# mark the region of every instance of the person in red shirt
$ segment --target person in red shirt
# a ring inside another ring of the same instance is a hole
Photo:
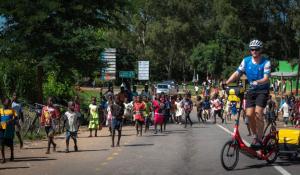
[[[138,100],[135,102],[133,106],[134,116],[136,122],[135,127],[136,125],[137,137],[138,135],[142,136],[142,132],[144,120],[143,111],[144,111],[146,107],[144,103],[142,101],[141,96],[138,96]],[[140,131],[139,129],[140,127]]]
[[[159,123],[160,127],[160,132],[162,132],[162,128],[164,120],[162,112],[161,108],[162,109],[164,105],[164,104],[160,102],[160,97],[162,97],[158,94],[156,94],[156,96],[152,103],[153,108],[154,112],[154,117],[155,133],[153,134],[157,134],[157,126]]]
[[[213,114],[214,118],[214,122],[213,122],[215,125],[216,121],[216,115],[218,115],[221,119],[223,124],[224,122],[224,120],[222,116],[222,104],[220,100],[218,98],[218,94],[215,94],[214,97],[213,101],[212,99],[212,104],[214,111],[214,116]]]
[[[50,153],[50,149],[51,143],[53,146],[53,151],[56,151],[56,144],[54,141],[54,137],[56,126],[56,120],[59,119],[60,115],[58,109],[53,106],[53,98],[51,97],[48,98],[47,106],[44,106],[42,109],[41,120],[41,126],[44,126],[47,135],[48,141],[48,145],[47,149],[46,154],[49,154]]]

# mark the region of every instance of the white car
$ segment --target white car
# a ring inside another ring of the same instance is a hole
[[[160,83],[156,85],[156,93],[158,94],[162,93],[170,95],[175,95],[177,92],[176,87],[169,84]]]

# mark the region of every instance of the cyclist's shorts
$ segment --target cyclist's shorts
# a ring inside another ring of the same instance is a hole
[[[259,106],[263,108],[265,108],[266,107],[269,95],[269,91],[265,90],[260,90],[262,91],[249,91],[247,92],[246,101],[246,108],[250,108],[252,107]]]

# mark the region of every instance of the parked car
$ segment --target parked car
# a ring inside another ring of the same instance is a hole
[[[173,95],[177,94],[177,90],[176,87],[169,84],[163,83],[158,83],[156,86],[156,92],[157,94],[162,93],[164,93],[169,95]]]
[[[162,82],[162,83],[170,85],[174,88],[175,88],[177,92],[179,91],[179,87],[177,83],[173,80],[166,80]]]

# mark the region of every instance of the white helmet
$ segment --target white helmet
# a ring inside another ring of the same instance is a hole
[[[262,41],[260,41],[255,39],[253,40],[249,43],[249,48],[252,49],[260,49],[264,46],[263,45]]]

